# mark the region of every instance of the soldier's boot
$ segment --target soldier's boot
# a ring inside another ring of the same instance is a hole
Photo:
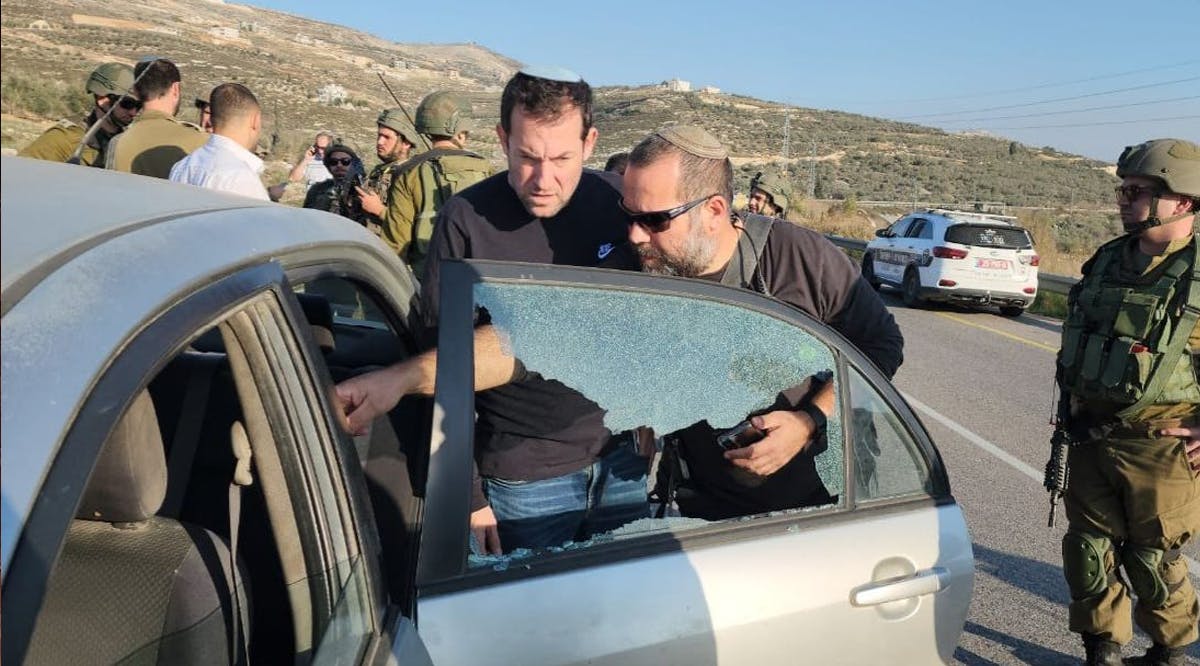
[[[1085,666],[1123,666],[1121,655],[1121,645],[1115,642],[1102,639],[1090,634],[1083,634],[1083,640],[1085,651]]]
[[[1185,647],[1178,647],[1172,648],[1155,644],[1143,655],[1126,659],[1124,663],[1130,666],[1184,666],[1186,661]]]

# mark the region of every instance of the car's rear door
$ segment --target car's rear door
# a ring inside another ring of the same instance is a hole
[[[749,292],[704,282],[586,269],[487,262],[443,263],[435,429],[418,575],[418,629],[435,663],[610,664],[712,663],[931,664],[950,660],[965,618],[974,576],[970,539],[935,448],[915,417],[886,379],[842,337],[785,305]],[[729,427],[820,370],[833,370],[839,408],[829,421],[828,449],[812,459],[830,501],[817,507],[711,522],[685,517],[642,520],[584,543],[501,557],[467,556],[473,431],[472,326],[475,309],[484,308],[503,339],[527,369],[576,389],[605,409],[605,426],[614,432],[648,424],[661,436],[706,421],[715,428]]]

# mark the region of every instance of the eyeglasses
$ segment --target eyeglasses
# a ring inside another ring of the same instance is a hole
[[[335,165],[348,166],[352,164],[352,158],[331,158],[327,160],[331,165]]]
[[[1114,192],[1116,193],[1118,200],[1135,201],[1145,194],[1149,194],[1154,197],[1162,194],[1162,190],[1158,188],[1139,185],[1123,185],[1114,187]]]
[[[115,104],[126,110],[135,110],[141,108],[142,104],[140,100],[127,96],[109,95],[108,98],[111,104]]]
[[[619,202],[619,208],[629,216],[632,223],[640,226],[652,233],[662,233],[668,229],[672,220],[676,218],[717,195],[711,194],[666,210],[646,212],[636,212],[629,209],[622,198]]]

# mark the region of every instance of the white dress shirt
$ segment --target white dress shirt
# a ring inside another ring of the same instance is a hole
[[[178,162],[171,169],[170,180],[216,190],[229,192],[266,201],[271,200],[259,176],[263,166],[262,160],[230,138],[214,133],[203,146]]]

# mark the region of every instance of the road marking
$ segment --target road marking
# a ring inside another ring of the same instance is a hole
[[[934,314],[954,321],[964,325],[973,327],[1026,344],[1033,347],[1057,354],[1060,348],[1035,341],[1010,333],[979,324],[951,314],[943,312],[935,312]]]
[[[968,441],[1001,460],[1041,485],[1044,478],[1044,473],[1034,468],[963,426],[933,409],[906,392],[901,392],[904,399],[913,407],[961,436]],[[1193,577],[1200,579],[1200,562],[1183,553],[1182,557],[1188,562],[1189,570]]]

